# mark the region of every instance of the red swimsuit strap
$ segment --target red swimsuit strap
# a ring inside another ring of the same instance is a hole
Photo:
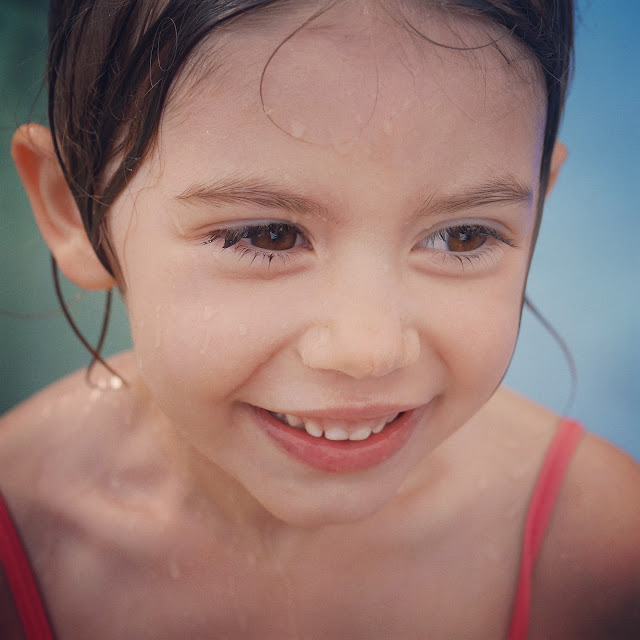
[[[25,640],[54,640],[46,612],[29,562],[5,501],[0,492],[0,562],[24,630]]]
[[[583,427],[574,421],[564,420],[549,448],[534,489],[529,506],[526,519],[519,576],[514,607],[507,640],[525,640],[528,632],[531,602],[531,590],[532,575],[563,480],[574,452],[584,432]]]

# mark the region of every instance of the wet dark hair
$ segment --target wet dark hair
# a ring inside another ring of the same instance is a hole
[[[50,43],[47,73],[49,97],[48,115],[58,159],[78,206],[86,231],[101,262],[117,278],[118,267],[109,246],[104,216],[153,145],[169,92],[199,44],[217,28],[241,17],[292,0],[51,0],[49,26]],[[549,177],[551,157],[561,118],[572,66],[574,29],[573,0],[411,0],[457,11],[490,22],[521,44],[540,68],[545,83],[547,99],[546,122],[540,171],[540,214]],[[68,315],[74,331],[79,332]]]

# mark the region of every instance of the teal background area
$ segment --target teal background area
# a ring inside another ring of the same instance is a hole
[[[640,460],[640,288],[639,213],[638,201],[640,166],[640,50],[637,29],[640,22],[640,2],[621,0],[615,3],[581,2],[577,42],[577,68],[561,134],[571,154],[554,192],[549,199],[528,286],[528,294],[566,341],[574,356],[578,371],[577,397],[568,412]],[[50,275],[49,256],[36,227],[9,155],[11,134],[17,125],[30,119],[46,122],[41,90],[46,39],[46,2],[39,0],[0,0],[0,413],[61,376],[87,364],[89,358],[58,311]],[[562,413],[572,389],[569,369],[556,342],[526,311],[518,347],[506,380],[511,386]],[[91,293],[71,306],[81,328],[92,341],[98,337],[103,295]],[[129,346],[128,327],[122,303],[118,300],[105,352],[109,354]],[[79,292],[67,283],[64,294],[70,300]]]

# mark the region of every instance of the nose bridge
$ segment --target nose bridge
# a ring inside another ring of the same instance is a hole
[[[303,362],[311,368],[339,371],[355,378],[380,377],[415,362],[419,354],[419,342],[418,333],[413,323],[407,303],[407,295],[402,292],[399,280],[390,269],[381,264],[373,266],[361,262],[352,270],[343,270],[327,282],[321,304],[317,314],[302,339],[300,351]]]

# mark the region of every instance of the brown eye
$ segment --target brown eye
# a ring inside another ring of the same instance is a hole
[[[466,252],[473,251],[481,247],[486,241],[487,235],[482,233],[476,226],[459,226],[447,230],[442,234],[442,238],[446,244],[449,251],[454,252]]]
[[[299,234],[296,228],[291,225],[280,223],[273,223],[268,225],[252,228],[247,236],[253,246],[268,251],[284,251],[292,249],[296,244]]]

